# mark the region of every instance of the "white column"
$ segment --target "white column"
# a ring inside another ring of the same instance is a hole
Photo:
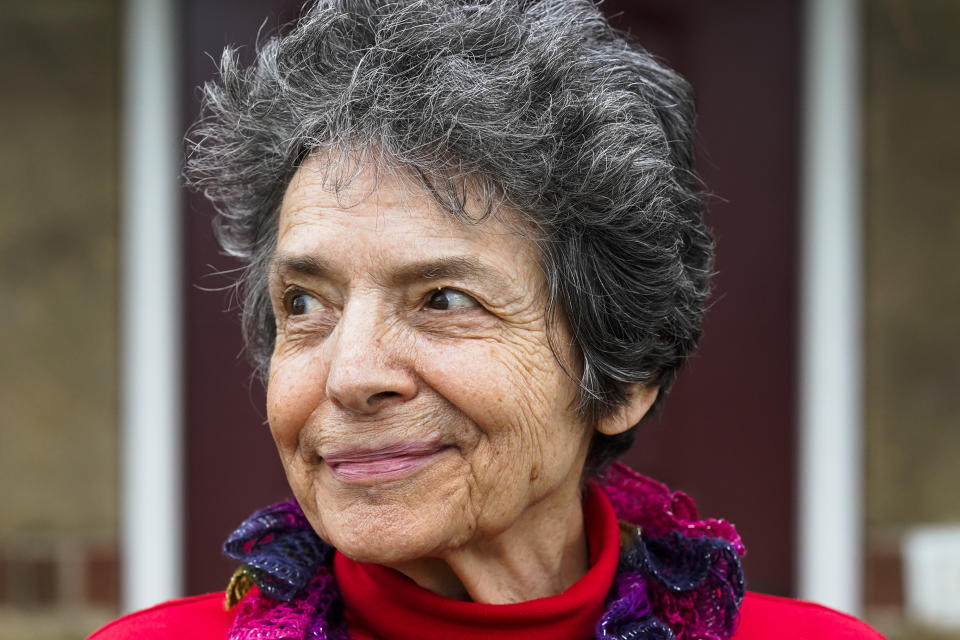
[[[180,199],[178,185],[181,131],[179,125],[175,17],[172,0],[126,0],[125,5],[123,64],[122,194],[121,445],[122,606],[127,611],[148,606],[181,594],[182,537],[180,343]]]
[[[857,615],[862,608],[862,342],[861,311],[863,295],[861,283],[860,32],[860,16],[858,0],[807,0],[806,5],[804,72],[803,149],[802,270],[800,335],[798,589],[799,596]]]

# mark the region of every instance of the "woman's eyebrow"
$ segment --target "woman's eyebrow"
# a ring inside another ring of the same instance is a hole
[[[473,256],[451,256],[411,263],[404,265],[392,273],[390,278],[397,283],[403,284],[434,279],[457,279],[490,284],[501,291],[510,287],[510,281],[496,270]]]
[[[404,264],[387,275],[390,284],[408,284],[427,280],[442,279],[456,279],[489,284],[499,290],[507,290],[512,283],[498,271],[472,256],[450,256]],[[278,254],[273,260],[271,270],[278,275],[294,274],[316,278],[331,278],[337,273],[331,262],[321,256],[309,254]]]
[[[277,274],[296,274],[319,278],[329,276],[333,270],[331,264],[325,259],[319,256],[308,254],[278,254],[272,261],[271,270]]]

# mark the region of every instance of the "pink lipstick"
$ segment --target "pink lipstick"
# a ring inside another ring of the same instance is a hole
[[[401,442],[374,449],[353,449],[336,451],[323,457],[333,474],[340,480],[347,483],[366,484],[393,480],[411,474],[439,457],[448,447],[432,442]]]

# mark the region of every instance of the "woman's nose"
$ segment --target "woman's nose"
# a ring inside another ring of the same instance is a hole
[[[400,338],[384,328],[368,314],[343,314],[328,344],[332,350],[330,356],[326,384],[326,396],[342,408],[357,413],[372,414],[394,404],[412,399],[417,393],[416,376],[399,356],[402,350],[398,342]]]

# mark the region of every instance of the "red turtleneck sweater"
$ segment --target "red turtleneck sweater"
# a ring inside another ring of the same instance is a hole
[[[584,506],[584,521],[591,524],[586,530],[590,559],[590,569],[580,580],[559,595],[516,604],[496,605],[458,601],[439,596],[420,587],[404,575],[382,566],[355,562],[338,553],[334,560],[334,570],[344,601],[348,627],[354,640],[439,640],[453,638],[460,640],[505,640],[521,637],[525,640],[555,640],[559,638],[591,638],[596,623],[604,611],[605,599],[616,573],[620,544],[618,521],[608,499],[598,488],[592,487]]]

